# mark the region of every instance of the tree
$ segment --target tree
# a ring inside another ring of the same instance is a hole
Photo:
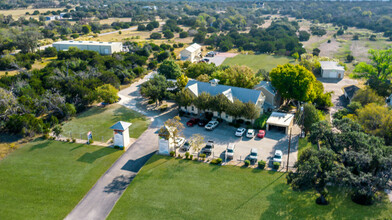
[[[159,33],[155,32],[151,34],[150,37],[152,39],[161,39],[162,37],[163,36]]]
[[[312,188],[316,190],[320,194],[316,201],[319,204],[325,205],[328,204],[327,198],[328,192],[326,186],[328,182],[332,179],[335,166],[336,155],[333,151],[325,148],[318,151],[312,149],[308,149],[303,152],[298,160],[295,164],[296,171],[294,172],[290,171],[287,177],[287,183],[291,185],[295,190],[304,190]]]
[[[204,82],[209,82],[209,80],[210,80],[208,75],[206,74],[203,74],[199,75],[196,79],[197,81]]]
[[[260,78],[256,76],[256,75],[249,67],[245,66],[240,66],[236,65],[228,68],[224,70],[216,71],[216,72],[212,74],[212,78],[214,78],[219,79],[221,84],[251,89],[252,88],[257,84],[260,82]]]
[[[170,53],[167,51],[161,51],[157,56],[157,61],[160,62],[161,62],[169,58],[170,57]]]
[[[320,53],[320,49],[316,48],[314,48],[312,52],[313,55],[315,56],[319,56]]]
[[[349,54],[347,54],[346,59],[346,61],[350,63],[355,59],[353,55]]]
[[[213,101],[213,97],[208,93],[203,92],[194,100],[194,104],[199,110],[204,111],[210,107],[209,102],[210,104],[212,99]]]
[[[170,39],[174,37],[174,35],[172,31],[168,30],[167,30],[163,32],[165,38]]]
[[[52,130],[53,134],[58,138],[63,131],[62,127],[60,125],[56,125]]]
[[[180,67],[175,61],[171,60],[166,60],[159,66],[158,71],[158,73],[165,76],[166,78],[171,79],[175,79],[180,76],[182,75],[181,69]]]
[[[246,111],[244,110],[248,111],[247,110],[244,103],[237,99],[234,99],[232,103],[228,105],[227,110],[226,108],[226,113],[232,116],[236,119],[241,116]]]
[[[200,154],[198,154],[204,145],[205,143],[204,138],[205,137],[199,134],[193,134],[191,138],[190,139],[190,145],[193,151],[197,153],[198,156]]]
[[[304,125],[304,129],[307,134],[310,130],[312,125],[317,122],[320,121],[320,116],[318,111],[313,105],[309,103],[305,103],[303,106],[303,114],[302,112],[304,119],[303,118]]]
[[[137,30],[138,31],[145,31],[146,30],[146,26],[142,24],[139,24]]]
[[[218,95],[212,97],[212,100],[210,102],[211,109],[218,112],[221,119],[221,113],[225,111],[231,103],[230,102],[226,96],[222,94],[218,94]]]
[[[199,76],[205,74],[203,75],[211,76],[217,69],[218,68],[214,65],[216,64],[210,64],[202,62],[200,63],[196,63],[189,65],[186,69],[186,75],[190,78],[196,79]]]
[[[53,57],[57,56],[57,52],[56,48],[52,47],[48,47],[44,49],[43,54],[45,57]]]
[[[299,31],[299,40],[302,41],[308,41],[310,37],[310,34],[306,31]]]
[[[242,114],[245,118],[252,120],[252,121],[260,116],[260,113],[261,109],[254,104],[255,103],[249,101],[243,105]]]
[[[382,105],[385,103],[384,98],[378,95],[377,95],[375,91],[369,88],[365,88],[367,89],[362,89],[356,92],[353,98],[352,99],[353,102],[358,102],[363,106],[364,106],[370,103],[374,103]]]
[[[168,119],[168,120],[164,122],[164,127],[161,128],[158,132],[159,134],[167,139],[171,139],[174,140],[178,137],[179,137],[182,132],[184,128],[184,126],[182,122],[181,123],[181,118],[178,116],[173,117],[175,118]]]
[[[102,100],[102,101],[110,104],[114,103],[119,99],[118,94],[117,96],[118,91],[115,87],[110,84],[105,84],[101,86],[96,88],[96,93],[100,100]]]
[[[40,32],[38,30],[34,29],[30,29],[22,33],[17,35],[16,40],[17,47],[20,48],[23,53],[34,52],[38,45],[38,41],[42,36]]]
[[[368,64],[364,62],[359,63],[355,68],[354,71],[357,75],[358,77],[362,77],[368,79],[369,79],[373,77],[382,81],[384,81],[388,79],[392,76],[392,67],[391,69],[392,61],[392,48],[385,50],[376,50],[370,49],[369,52],[370,56],[371,64]]]
[[[182,74],[178,77],[177,77],[176,81],[178,88],[182,89],[185,88],[185,87],[187,84],[189,80],[187,76],[184,75],[186,74]]]
[[[185,90],[182,90],[176,94],[176,101],[179,107],[183,106],[186,107],[191,105],[194,99],[193,95],[191,93],[188,89],[183,89]]]
[[[146,28],[148,31],[152,31],[154,29],[154,25],[152,23],[148,23],[146,27]]]
[[[188,33],[184,31],[182,32],[180,32],[179,36],[180,38],[184,38],[188,37]]]
[[[156,102],[156,105],[165,98],[167,97],[167,93],[168,83],[166,79],[163,75],[153,75],[155,76],[151,79],[145,82],[141,85],[140,91],[143,96],[148,98],[153,101]]]
[[[87,34],[91,32],[91,26],[89,25],[84,25],[83,24],[82,29],[83,34]]]
[[[312,102],[317,96],[315,88],[317,81],[314,75],[308,70],[304,67],[299,65],[285,64],[287,65],[278,65],[276,68],[272,69],[269,75],[271,80],[272,85],[277,89],[279,93],[284,99],[289,100],[295,100],[307,102]]]

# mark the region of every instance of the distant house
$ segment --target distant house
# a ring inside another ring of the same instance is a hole
[[[256,90],[261,90],[265,97],[264,109],[269,110],[275,109],[275,108],[279,107],[280,103],[280,97],[276,89],[272,86],[271,82],[267,81],[261,81],[261,82],[253,88]]]
[[[61,17],[57,15],[53,15],[55,16],[46,16],[45,19],[46,21],[59,20],[61,19]]]
[[[55,47],[58,51],[63,50],[67,50],[71,47],[75,47],[80,49],[81,50],[90,50],[95,51],[103,55],[108,55],[112,54],[116,52],[121,52],[123,48],[122,43],[120,42],[105,42],[85,41],[75,41],[71,40],[69,41],[65,41],[57,42],[53,43],[53,47]]]
[[[199,44],[195,43],[181,51],[180,54],[181,60],[186,61],[188,60],[192,62],[192,63],[198,61],[200,58],[201,60],[201,47]]]
[[[215,96],[221,94],[225,95],[232,103],[236,99],[240,100],[241,102],[246,103],[251,102],[261,109],[264,105],[265,97],[262,92],[258,90],[248,89],[223,85],[218,84],[219,80],[214,79],[207,83],[194,80],[190,80],[186,86],[186,90],[187,89],[196,97],[203,93],[207,93],[211,95],[211,96]],[[206,112],[211,112],[216,117],[220,117],[228,122],[232,122],[234,118],[224,112],[220,115],[217,111],[206,110]],[[195,114],[199,114],[203,112],[193,105],[185,107],[183,105],[181,108],[183,111]],[[249,120],[245,118],[241,118],[241,119],[249,121]]]
[[[326,78],[344,79],[344,74],[345,70],[344,67],[339,65],[338,62],[332,61],[320,61],[321,69],[321,77]]]
[[[348,86],[344,88],[344,97],[345,95],[346,99],[350,100],[348,101],[351,102],[351,100],[354,96],[355,94],[360,88],[354,85],[350,85],[352,86]]]

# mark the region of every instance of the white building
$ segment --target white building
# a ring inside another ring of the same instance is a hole
[[[286,134],[288,134],[290,129],[293,127],[294,123],[294,114],[285,113],[277,112],[272,112],[266,123],[266,127],[267,131],[271,129],[271,127],[275,127],[282,128],[284,129]]]
[[[222,85],[218,84],[219,80],[214,79],[207,83],[194,80],[190,80],[186,86],[186,90],[187,89],[196,97],[203,93],[207,93],[214,96],[221,94],[225,95],[232,103],[236,99],[237,99],[244,103],[252,102],[261,109],[261,114],[264,105],[265,97],[261,91],[256,90],[237,87]],[[232,122],[235,118],[223,112],[219,116],[219,112],[206,109],[205,112],[211,112],[214,117],[219,117],[228,122]],[[186,107],[182,106],[181,109],[186,112],[197,114],[203,113],[203,111],[198,109],[193,104]],[[242,119],[246,121],[252,121],[243,117],[240,117],[236,119]]]
[[[201,59],[202,55],[201,54],[201,47],[199,44],[195,43],[181,51],[180,54],[181,60],[186,61],[191,61],[192,63],[197,61]]]
[[[118,146],[124,148],[125,148],[129,147],[130,143],[129,131],[129,127],[133,124],[127,122],[119,121],[110,128],[111,129],[113,129],[114,136],[113,143],[114,146]]]
[[[321,77],[326,78],[330,78],[343,79],[345,70],[344,67],[339,65],[338,62],[332,61],[320,61],[321,69]]]
[[[53,43],[53,48],[54,46],[57,50],[58,51],[63,50],[67,50],[71,47],[75,47],[80,49],[81,50],[88,50],[95,51],[103,55],[108,55],[112,54],[116,52],[122,52],[123,48],[123,46],[121,42],[105,42],[85,41],[75,41],[71,40],[69,41],[62,41]]]

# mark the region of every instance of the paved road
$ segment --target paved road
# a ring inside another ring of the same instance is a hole
[[[93,187],[65,219],[70,220],[81,220],[104,219],[107,217],[118,200],[141,168],[147,161],[158,149],[158,138],[157,131],[167,119],[167,118],[172,117],[175,111],[170,111],[159,114],[152,112],[145,112],[149,117],[149,119],[153,121],[149,127],[136,141],[100,178]],[[130,108],[143,112],[143,110],[137,108],[135,100],[141,99],[137,89],[141,83],[147,80],[153,73],[147,76],[146,78],[135,83],[125,90],[120,91],[120,96],[122,97],[121,104]]]

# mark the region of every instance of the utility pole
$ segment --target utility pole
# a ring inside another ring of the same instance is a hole
[[[290,153],[291,141],[292,128],[290,128],[289,142],[288,149],[287,164],[286,172],[288,172],[289,164],[289,157]]]

